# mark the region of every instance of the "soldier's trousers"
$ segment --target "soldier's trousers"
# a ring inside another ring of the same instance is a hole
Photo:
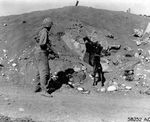
[[[104,85],[105,80],[104,73],[102,70],[102,67],[100,63],[98,66],[94,65],[93,73],[94,77],[94,81],[93,85],[97,85],[98,82],[101,82],[101,86],[105,86]]]
[[[35,91],[40,88],[44,91],[47,91],[48,90],[47,86],[48,88],[48,84],[50,79],[50,71],[48,59],[48,54],[45,52],[37,52],[35,53],[36,65],[36,76],[34,85],[35,89],[34,89]]]

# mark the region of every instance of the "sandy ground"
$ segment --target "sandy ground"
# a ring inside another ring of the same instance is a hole
[[[127,93],[125,92],[103,93],[98,93],[93,90],[89,95],[79,93],[79,92],[70,88],[66,88],[64,87],[54,93],[52,98],[45,97],[38,94],[32,93],[30,89],[24,88],[14,86],[4,83],[3,84],[1,80],[0,91],[0,114],[3,115],[8,116],[12,118],[19,118],[26,117],[31,118],[36,121],[53,122],[128,122],[129,117],[142,117],[142,119],[150,117],[150,97],[145,95],[138,94],[131,91]]]

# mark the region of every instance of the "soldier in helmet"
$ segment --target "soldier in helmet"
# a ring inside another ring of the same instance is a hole
[[[34,86],[35,86],[34,92],[38,92],[41,91],[42,95],[44,95],[48,96],[51,94],[48,94],[48,83],[50,80],[50,71],[48,59],[48,52],[47,47],[48,49],[48,44],[50,44],[50,41],[48,37],[48,34],[53,24],[52,20],[50,19],[52,18],[45,18],[43,21],[42,25],[42,29],[39,31],[38,35],[38,39],[36,39],[36,44],[37,44],[35,52],[36,66],[36,77]]]

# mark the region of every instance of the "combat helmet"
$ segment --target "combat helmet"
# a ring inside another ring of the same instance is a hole
[[[45,27],[51,27],[53,24],[53,22],[50,17],[48,17],[44,19],[42,23],[42,26]]]

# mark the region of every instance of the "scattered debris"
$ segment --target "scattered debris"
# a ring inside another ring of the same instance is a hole
[[[88,69],[84,66],[83,65],[81,69],[83,70],[81,71],[86,71]]]
[[[99,90],[102,92],[106,92],[106,88],[104,87],[103,87]]]
[[[20,112],[24,112],[25,111],[24,108],[20,108],[18,109]]]
[[[144,33],[143,29],[134,29],[134,33],[133,36],[136,37],[142,37]]]
[[[124,50],[128,51],[132,51],[134,50],[130,47],[128,46],[123,48],[125,49]]]
[[[132,40],[135,41],[137,46],[139,46],[143,43],[138,39],[136,40]]]
[[[148,81],[150,80],[150,74],[149,76],[150,72],[150,67],[148,62],[148,64],[144,63],[145,64],[140,63],[142,64],[138,64],[134,69],[134,73],[135,71],[134,75],[135,79],[142,79]]]
[[[81,68],[79,66],[75,65],[74,68],[73,68],[75,72],[77,72],[81,71]]]
[[[108,35],[105,36],[112,39],[114,39],[114,36],[112,34],[108,34]]]
[[[111,45],[109,48],[109,50],[119,50],[121,47],[121,45]]]
[[[90,91],[89,90],[85,90],[85,89],[81,87],[77,87],[76,89],[83,94],[90,94]]]
[[[13,63],[12,66],[15,67],[18,65],[15,63]]]
[[[117,91],[117,87],[114,85],[112,85],[108,87],[107,90],[109,92]]]
[[[24,21],[23,19],[22,23],[26,23],[25,19]]]
[[[3,49],[3,52],[6,53],[8,51],[5,49]]]
[[[125,53],[125,57],[130,57],[128,58],[134,57],[135,54],[133,50],[132,50],[130,51],[129,51]]]
[[[133,55],[137,58],[140,56],[138,55],[140,54],[136,53]]]
[[[14,59],[10,59],[9,62],[10,63],[14,61]]]
[[[81,81],[83,83],[86,78],[86,73],[85,72],[81,70],[82,71],[76,72],[75,71],[72,75],[73,81],[75,84],[77,83],[81,84]]]
[[[9,101],[9,98],[7,97],[4,98],[5,101]]]
[[[150,89],[149,89],[145,91],[145,94],[150,95]]]
[[[81,87],[77,87],[78,92],[79,91],[83,91],[85,89]]]
[[[0,121],[3,122],[36,122],[30,118],[26,117],[22,118],[11,118],[2,114],[0,114]]]
[[[90,94],[90,91],[88,90],[84,90],[80,93],[85,94]]]
[[[127,90],[131,90],[133,88],[131,86],[127,86],[125,87]]]
[[[4,22],[3,26],[7,26],[6,22],[5,24]]]
[[[7,58],[7,54],[4,54],[4,57]]]
[[[127,86],[125,84],[121,84],[122,88],[123,87]]]
[[[125,70],[123,76],[125,76],[125,80],[129,81],[133,81],[134,79],[134,70]]]

